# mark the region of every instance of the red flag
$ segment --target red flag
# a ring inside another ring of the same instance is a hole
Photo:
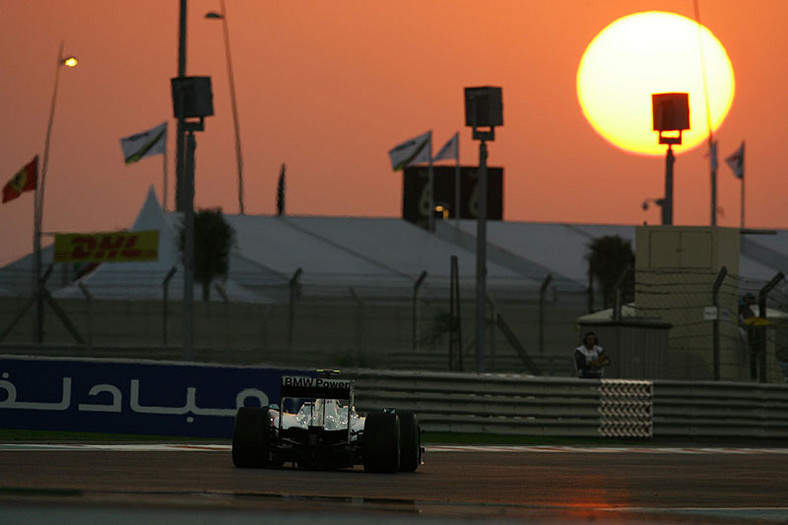
[[[33,160],[26,165],[14,175],[8,183],[4,186],[2,202],[3,203],[13,200],[20,196],[23,192],[30,191],[34,191],[37,187],[37,173],[38,155]]]

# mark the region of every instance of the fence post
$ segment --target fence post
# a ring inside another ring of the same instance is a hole
[[[628,265],[618,278],[616,285],[616,293],[614,315],[613,319],[617,322],[621,320],[622,305],[622,288],[626,279],[633,270],[632,266]]]
[[[415,352],[419,350],[419,311],[418,304],[419,306],[418,297],[419,289],[427,275],[427,271],[422,271],[422,272],[415,282],[414,285],[412,303],[412,347]]]
[[[490,326],[490,330],[485,331],[486,340],[485,343],[489,348],[490,360],[487,369],[493,372],[496,368],[496,320],[500,314],[499,315],[497,304],[489,294],[486,294],[487,304],[489,304],[489,318],[485,318],[485,324]]]
[[[92,353],[93,347],[93,296],[81,280],[77,281],[77,285],[80,289],[85,297],[87,302],[87,318],[88,322],[87,345],[88,353]]]
[[[365,304],[362,298],[359,296],[354,287],[350,287],[350,292],[357,305],[356,323],[357,351],[360,358],[366,353],[366,334],[364,314]]]
[[[719,291],[724,279],[727,274],[727,269],[724,265],[720,270],[713,286],[713,305],[715,308],[716,314],[713,321],[713,378],[716,382],[720,380],[720,324],[719,299]]]
[[[757,328],[758,336],[758,351],[760,374],[759,381],[764,384],[767,380],[766,368],[767,366],[766,351],[767,347],[766,326],[762,325]],[[763,319],[767,318],[766,298],[771,291],[784,277],[783,272],[778,272],[759,292],[759,317]]]
[[[177,270],[177,266],[173,266],[169,271],[162,282],[163,292],[163,344],[166,348],[168,344],[168,292],[169,282],[175,274]]]
[[[545,320],[544,322],[545,299],[546,291],[552,279],[552,275],[549,273],[543,282],[540,288],[539,297],[539,321],[538,325],[539,349],[539,354],[544,355],[544,328]]]
[[[452,255],[450,261],[450,330],[449,353],[449,371],[463,371],[463,354],[462,339],[461,306],[458,267],[458,256]]]
[[[300,285],[299,280],[303,272],[302,268],[300,266],[289,281],[289,300],[288,321],[287,344],[288,353],[292,352],[292,347],[294,334],[295,306],[296,301],[300,295]]]

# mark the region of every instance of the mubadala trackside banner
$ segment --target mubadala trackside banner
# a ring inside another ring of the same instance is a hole
[[[266,368],[167,363],[127,360],[99,360],[0,356],[0,428],[204,437],[231,437],[237,407],[278,405],[281,376],[286,375],[314,376],[313,372]]]

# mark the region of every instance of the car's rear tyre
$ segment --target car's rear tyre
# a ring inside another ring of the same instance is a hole
[[[400,456],[400,423],[397,414],[389,412],[376,412],[368,415],[365,421],[363,458],[365,471],[381,473],[395,473],[399,470]]]
[[[270,422],[268,408],[252,407],[240,407],[237,412],[234,423],[232,447],[232,458],[234,466],[244,468],[258,468],[268,466],[269,460]]]
[[[420,429],[417,414],[407,411],[398,411],[400,427],[400,461],[399,470],[405,472],[415,472],[421,462],[421,454]]]

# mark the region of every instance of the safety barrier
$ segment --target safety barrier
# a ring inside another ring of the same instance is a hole
[[[424,430],[438,432],[465,432],[536,436],[577,437],[634,437],[781,438],[788,437],[788,386],[721,382],[684,382],[661,380],[594,380],[506,375],[411,372],[385,372],[364,370],[351,373],[356,380],[356,404],[359,410],[372,410],[390,407],[418,412]]]
[[[357,371],[351,374],[356,380],[356,404],[359,410],[375,410],[390,407],[417,412],[424,430],[440,432],[463,432],[542,436],[609,437],[649,437],[651,433],[651,383],[647,381],[607,380],[602,381],[510,375],[404,372]]]
[[[674,437],[694,436],[703,437],[723,437],[780,439],[788,438],[788,386],[781,384],[711,382],[654,381],[654,423],[655,435]]]
[[[390,408],[416,411],[425,431],[457,433],[482,433],[529,436],[635,438],[663,437],[744,438],[788,439],[788,385],[654,380],[599,380],[519,375],[367,370],[346,370],[343,376],[356,380],[355,399],[359,412]],[[235,409],[251,397],[257,403],[278,402],[278,379],[285,370],[258,366],[246,367],[135,360],[27,357],[0,355],[0,426],[6,428],[229,437]],[[289,374],[312,374],[307,370],[286,370]]]

